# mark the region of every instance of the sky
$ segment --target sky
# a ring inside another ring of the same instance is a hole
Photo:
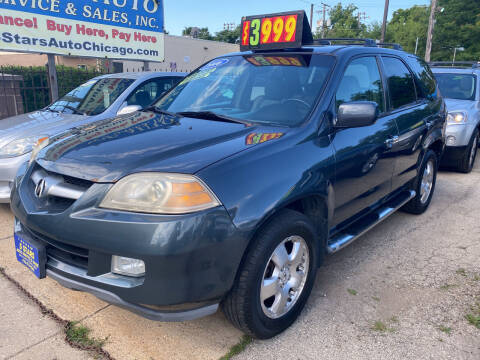
[[[321,1],[333,7],[339,0],[239,0],[235,1],[227,0],[164,0],[165,28],[171,35],[181,35],[184,28],[189,26],[208,27],[212,34],[217,32],[223,30],[224,23],[234,23],[238,25],[242,16],[248,15],[265,14],[278,12],[304,9],[310,16],[310,3],[315,3],[315,11],[321,11]],[[352,3],[358,7],[360,12],[365,12],[368,17],[366,21],[367,24],[373,21],[381,21],[383,17],[384,0],[347,0],[341,2],[345,6]],[[389,13],[390,18],[394,10],[401,8],[408,8],[414,5],[426,5],[431,2],[428,0],[390,0]],[[314,12],[314,23],[321,18],[321,14]]]

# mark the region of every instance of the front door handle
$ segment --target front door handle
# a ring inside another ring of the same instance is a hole
[[[389,149],[393,147],[393,145],[397,143],[399,138],[398,136],[395,136],[391,137],[385,140],[385,144]]]

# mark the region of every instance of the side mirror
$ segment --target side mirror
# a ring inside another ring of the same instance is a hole
[[[341,104],[338,110],[337,115],[337,119],[335,127],[340,128],[348,128],[361,127],[368,126],[374,124],[378,117],[379,112],[377,103],[368,101],[355,101]]]
[[[117,113],[117,115],[123,115],[132,113],[138,111],[142,109],[142,107],[138,105],[128,105],[121,108],[120,109]]]

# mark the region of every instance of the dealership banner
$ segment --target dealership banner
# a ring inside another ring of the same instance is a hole
[[[164,61],[164,17],[163,0],[0,0],[0,50],[103,58],[148,61]]]

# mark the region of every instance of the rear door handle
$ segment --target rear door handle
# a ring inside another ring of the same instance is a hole
[[[389,149],[393,147],[393,145],[397,143],[399,138],[398,136],[395,136],[391,137],[385,140],[385,144]]]

